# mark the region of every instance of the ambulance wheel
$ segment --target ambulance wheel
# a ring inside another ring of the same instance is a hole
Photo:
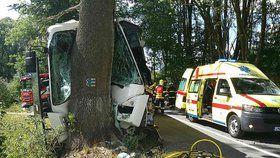
[[[186,115],[188,118],[190,122],[197,122],[198,120],[198,119],[187,114]]]
[[[161,114],[164,114],[164,109],[161,109]]]
[[[232,115],[228,120],[228,131],[231,136],[235,138],[241,138],[243,136],[244,132],[245,131],[242,131],[241,127],[241,123],[239,117],[236,115]]]

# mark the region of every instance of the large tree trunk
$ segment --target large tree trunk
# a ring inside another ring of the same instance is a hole
[[[233,7],[236,14],[237,24],[237,32],[238,32],[237,36],[240,43],[240,51],[241,59],[243,60],[247,60],[248,48],[248,24],[249,24],[248,22],[250,10],[251,8],[252,0],[246,0],[242,1],[242,11],[240,8],[240,0],[231,0]],[[236,47],[235,49],[237,49]]]
[[[80,17],[76,40],[77,42],[77,47],[73,51],[71,79],[72,79],[70,110],[74,113],[77,122],[76,124],[87,144],[91,145],[94,142],[109,138],[112,126],[112,113],[110,95],[111,72],[113,52],[113,9],[114,5],[112,0],[82,0],[80,8]],[[87,84],[87,82],[91,82],[91,84]]]
[[[255,65],[259,65],[260,61],[260,57],[263,52],[263,51],[265,44],[265,40],[266,24],[267,9],[266,6],[266,0],[262,0],[262,6],[261,4],[262,12],[262,18],[261,22],[262,20],[261,27],[260,40],[259,44],[260,43],[259,47],[255,60]]]

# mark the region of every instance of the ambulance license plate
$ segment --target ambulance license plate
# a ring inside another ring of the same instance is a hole
[[[274,131],[280,132],[280,127],[274,127]]]

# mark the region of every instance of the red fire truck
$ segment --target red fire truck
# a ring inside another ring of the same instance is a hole
[[[24,76],[20,78],[21,90],[21,100],[22,102],[21,107],[23,108],[27,108],[33,105],[34,101],[33,100],[32,81],[32,78],[29,76]],[[45,109],[49,108],[48,107],[49,101],[48,103],[49,95],[48,87],[49,85],[49,77],[48,73],[42,73],[39,75],[40,81],[40,89],[41,99]]]
[[[21,107],[23,108],[27,108],[31,106],[32,104],[33,106],[33,99],[32,84],[31,77],[27,76],[23,76],[23,78],[22,76],[20,80],[21,88],[21,100],[22,102]]]

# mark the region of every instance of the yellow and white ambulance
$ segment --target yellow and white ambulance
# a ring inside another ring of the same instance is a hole
[[[186,88],[186,115],[191,121],[200,120],[205,120],[227,127],[230,135],[238,138],[242,137],[244,132],[280,132],[280,90],[268,77],[252,64],[225,60],[219,60],[213,64],[199,66],[193,71],[186,71],[183,78],[185,78],[187,83]]]

